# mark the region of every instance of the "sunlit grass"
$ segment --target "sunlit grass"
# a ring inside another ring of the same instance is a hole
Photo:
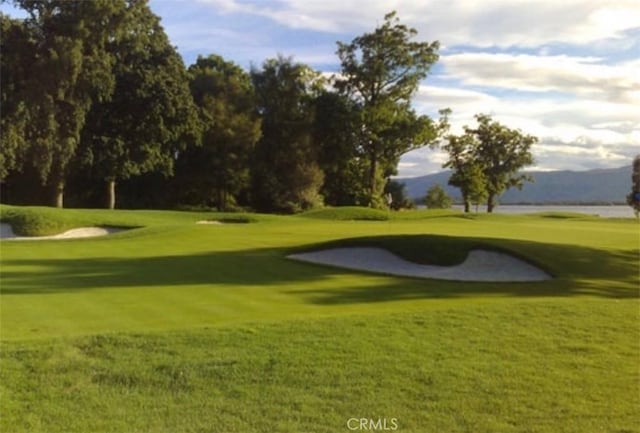
[[[412,313],[296,321],[270,325],[250,323],[234,327],[151,334],[108,334],[42,342],[4,344],[2,355],[2,380],[3,388],[1,430],[14,432],[159,431],[205,431],[238,432],[297,431],[326,432],[345,431],[349,417],[397,418],[400,431],[493,432],[538,431],[604,432],[639,431],[637,361],[640,350],[635,304],[605,300],[578,300],[561,302],[512,300],[508,303],[459,305],[449,309]]]
[[[638,322],[638,226],[635,221],[576,217],[488,215],[467,217],[459,213],[391,213],[391,220],[356,221],[340,216],[318,219],[301,216],[248,216],[252,224],[197,225],[199,220],[219,220],[230,216],[205,212],[63,210],[28,208],[40,218],[76,225],[113,225],[139,228],[100,239],[0,243],[1,286],[0,431],[31,432],[162,432],[344,431],[349,417],[397,418],[400,432],[638,432],[640,333]],[[509,251],[549,270],[556,278],[542,283],[466,283],[386,277],[288,261],[288,253],[328,243],[375,242],[417,261],[433,262],[448,256],[453,260],[478,244]],[[26,209],[2,206],[2,220],[22,214]]]

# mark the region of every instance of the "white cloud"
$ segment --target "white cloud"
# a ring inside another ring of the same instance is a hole
[[[440,86],[421,86],[416,99],[416,110],[433,115],[439,108],[450,107],[454,110],[451,116],[452,133],[461,134],[464,125],[475,125],[474,115],[480,113],[490,113],[494,119],[511,128],[516,128],[538,137],[540,142],[533,147],[537,170],[562,169],[583,169],[601,167],[616,167],[629,162],[640,146],[640,105],[601,101],[553,97],[531,99],[508,96],[500,98],[480,91]],[[400,166],[399,176],[417,176],[441,170],[441,165],[446,159],[446,155],[438,150],[419,149],[404,155],[401,161],[415,163],[410,167]]]
[[[222,39],[228,44],[232,44],[239,47],[243,47],[251,49],[255,49],[256,45],[254,40],[249,36],[241,32],[220,28],[201,26],[196,27],[190,26],[168,25],[166,28],[167,33],[171,35],[171,42],[183,50],[202,50],[201,54],[207,53],[213,47],[217,47]]]
[[[536,169],[567,168],[574,169],[622,165],[638,152],[640,145],[640,77],[636,73],[640,68],[640,60],[635,60],[613,64],[604,64],[599,58],[589,57],[478,53],[463,53],[442,57],[445,73],[438,78],[451,85],[422,85],[415,99],[416,110],[433,115],[440,108],[449,107],[454,110],[451,117],[452,133],[461,133],[463,125],[475,125],[474,115],[480,113],[491,114],[494,119],[510,127],[538,137],[540,142],[533,149],[537,164]],[[424,155],[429,155],[435,162],[442,158],[441,154],[420,150],[422,167],[431,170],[435,169],[432,161],[426,162]],[[400,175],[418,174],[420,167],[415,165],[410,171],[402,170]],[[415,155],[406,155],[403,160],[415,158]]]
[[[362,9],[365,5],[361,3],[359,7],[355,2],[341,2],[329,0],[308,0],[304,1],[286,0],[276,2],[268,1],[254,2],[238,0],[198,0],[199,2],[216,8],[221,13],[241,13],[255,15],[268,18],[282,25],[295,29],[305,28],[311,30],[334,33],[354,29],[360,30],[362,25],[365,21],[367,26],[371,23],[370,18],[380,18],[386,12],[382,12],[379,16],[371,16],[373,11],[379,9],[381,5],[370,5]],[[354,12],[358,10],[358,14],[344,12]]]
[[[565,55],[553,56],[539,56],[518,54],[463,53],[445,56],[440,60],[446,71],[446,76],[460,80],[464,85],[479,86],[487,86],[512,90],[539,92],[553,91],[610,101],[617,101],[633,103],[640,103],[640,78],[637,61],[620,64],[603,64],[601,59],[590,57],[573,57]]]
[[[410,169],[415,167],[419,164],[415,162],[400,162],[397,166],[401,169]]]
[[[410,152],[403,156],[398,168],[398,177],[414,177],[437,172],[442,171],[442,165],[447,159],[447,154],[437,149],[433,150],[433,149],[424,148]]]
[[[489,104],[493,104],[498,102],[497,98],[486,93],[462,88],[447,87],[428,85],[421,85],[414,99],[414,105],[420,106],[428,105],[445,108],[448,107],[450,108],[470,105]]]
[[[602,39],[619,38],[624,31],[637,27],[640,20],[640,3],[635,0],[618,0],[614,2],[606,2],[599,0],[539,0],[535,1],[487,0],[480,2],[465,0],[372,1],[368,0],[282,0],[278,2],[252,2],[237,0],[198,0],[224,13],[244,13],[266,17],[291,28],[303,28],[325,32],[344,33],[358,32],[371,28],[372,23],[381,22],[385,13],[395,9],[403,21],[417,28],[421,36],[428,39],[440,39],[447,45],[463,43],[481,46],[510,46],[514,45],[535,46],[557,41],[579,44],[585,44]]]

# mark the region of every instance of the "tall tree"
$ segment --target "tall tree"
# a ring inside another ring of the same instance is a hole
[[[0,140],[2,144],[0,148],[0,181],[4,180],[10,172],[21,167],[28,144],[26,137],[29,121],[29,115],[26,103],[26,99],[28,91],[27,76],[35,60],[34,55],[33,36],[29,32],[29,28],[20,20],[14,20],[4,14],[0,14],[0,77],[2,82],[0,86]]]
[[[510,129],[496,121],[492,120],[491,116],[484,114],[475,115],[478,123],[476,128],[465,127],[465,134],[473,135],[477,141],[474,157],[481,167],[485,178],[487,195],[487,212],[491,213],[496,205],[497,197],[506,190],[514,186],[520,189],[525,181],[534,181],[531,177],[520,172],[521,169],[534,163],[534,159],[531,150],[532,145],[538,141],[536,137],[524,134],[519,130]]]
[[[469,213],[471,203],[475,204],[486,199],[486,180],[484,176],[483,168],[476,156],[477,149],[479,144],[474,135],[470,134],[457,135],[447,135],[446,142],[442,147],[449,155],[449,159],[443,164],[443,168],[450,168],[452,173],[447,184],[460,188],[465,213]]]
[[[318,163],[324,174],[324,181],[321,192],[327,205],[337,206],[354,205],[368,205],[365,180],[367,166],[363,158],[362,150],[358,144],[358,136],[359,116],[358,109],[354,102],[343,95],[325,90],[315,99],[314,143],[318,151]]]
[[[24,100],[26,90],[26,73],[33,61],[31,43],[32,39],[22,21],[12,19],[4,14],[0,14],[0,54],[0,75],[2,82],[0,86],[0,138],[2,145],[0,149],[0,181],[5,180],[11,171],[19,167],[22,159],[21,157],[27,146],[25,138],[28,121],[28,114]]]
[[[322,82],[320,75],[305,65],[293,62],[290,58],[279,57],[265,61],[261,70],[253,68],[251,74],[257,98],[257,107],[262,119],[262,136],[256,145],[252,166],[252,200],[255,207],[261,211],[295,212],[323,203],[319,191],[322,185],[323,175],[317,163],[317,149],[313,146],[312,131],[314,118],[313,100],[321,90]]]
[[[169,176],[173,171],[176,154],[184,149],[187,144],[196,142],[199,136],[199,126],[196,108],[189,90],[187,71],[179,55],[171,44],[160,23],[160,19],[149,8],[147,0],[126,0],[126,9],[116,37],[111,39],[108,46],[108,53],[116,59],[113,69],[115,88],[111,98],[94,104],[88,115],[83,133],[82,160],[91,166],[93,173],[107,182],[108,208],[114,208],[116,203],[116,182],[153,171]]]
[[[636,155],[633,161],[632,166],[633,170],[631,180],[631,192],[627,196],[627,203],[633,208],[636,218],[640,217],[640,155]]]
[[[113,38],[124,8],[124,0],[67,1],[63,0],[15,0],[14,3],[28,13],[25,23],[34,39],[33,48],[34,61],[27,76],[29,91],[24,100],[30,119],[26,135],[30,141],[29,158],[42,180],[53,187],[53,204],[62,208],[65,180],[69,163],[75,155],[86,116],[94,101],[108,99],[113,91],[114,83],[112,68],[114,59],[107,49],[108,41]]]
[[[197,62],[189,67],[190,83],[191,92],[198,107],[203,124],[202,146],[190,148],[180,155],[178,166],[182,186],[187,200],[196,203],[215,204],[222,212],[236,203],[238,194],[250,185],[249,162],[254,146],[260,135],[260,120],[255,108],[255,96],[249,74],[232,62],[227,62],[221,56],[211,55],[207,57],[198,57]]]
[[[359,108],[358,141],[368,164],[367,181],[368,205],[376,207],[385,205],[382,196],[385,178],[395,173],[400,155],[434,141],[438,132],[432,120],[426,116],[418,116],[410,106],[412,96],[416,93],[420,81],[426,77],[431,67],[438,59],[438,42],[417,42],[412,40],[417,34],[416,30],[399,23],[396,13],[392,12],[385,16],[383,25],[375,29],[373,33],[366,33],[356,38],[349,44],[338,42],[337,54],[341,62],[341,75],[335,81],[335,87],[343,94],[351,98]]]

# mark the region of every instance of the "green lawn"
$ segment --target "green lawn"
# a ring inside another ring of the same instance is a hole
[[[69,210],[1,206],[2,220],[23,223],[25,233],[38,234],[89,224],[138,228],[100,239],[11,242],[0,243],[1,286],[0,432],[348,432],[348,418],[396,418],[399,432],[640,432],[639,234],[637,222],[562,214],[465,216],[455,212],[374,213],[357,209],[317,211],[303,216],[243,215],[239,219],[247,224],[196,225],[200,219],[224,220],[232,215],[182,212]],[[332,243],[381,245],[417,262],[458,262],[470,247],[482,246],[509,251],[548,270],[556,278],[542,283],[463,283],[390,277],[299,263],[284,258],[288,253]]]

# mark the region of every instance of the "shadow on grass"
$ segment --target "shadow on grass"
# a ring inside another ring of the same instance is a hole
[[[4,259],[0,293],[13,295],[26,294],[50,294],[100,289],[132,287],[160,287],[188,285],[205,285],[227,286],[230,291],[235,286],[275,286],[293,283],[303,286],[298,290],[276,289],[314,304],[366,303],[399,300],[459,297],[473,295],[534,296],[559,296],[586,295],[613,298],[639,298],[638,250],[621,251],[603,250],[572,245],[548,244],[524,241],[487,238],[459,238],[444,236],[423,235],[419,236],[381,237],[380,242],[397,249],[399,242],[410,243],[409,254],[415,257],[421,249],[429,248],[443,252],[453,244],[460,243],[466,248],[475,247],[491,248],[509,251],[542,267],[555,277],[552,281],[529,283],[479,283],[391,277],[379,277],[371,280],[371,284],[354,287],[341,286],[337,276],[358,274],[358,272],[318,265],[296,262],[285,257],[292,252],[317,248],[327,244],[306,245],[295,248],[257,249],[234,251],[217,251],[188,255],[156,256],[133,258],[16,259]],[[329,280],[326,289],[304,289],[304,283]],[[356,246],[359,239],[349,239],[341,242]],[[364,244],[370,244],[376,238],[363,238]]]

